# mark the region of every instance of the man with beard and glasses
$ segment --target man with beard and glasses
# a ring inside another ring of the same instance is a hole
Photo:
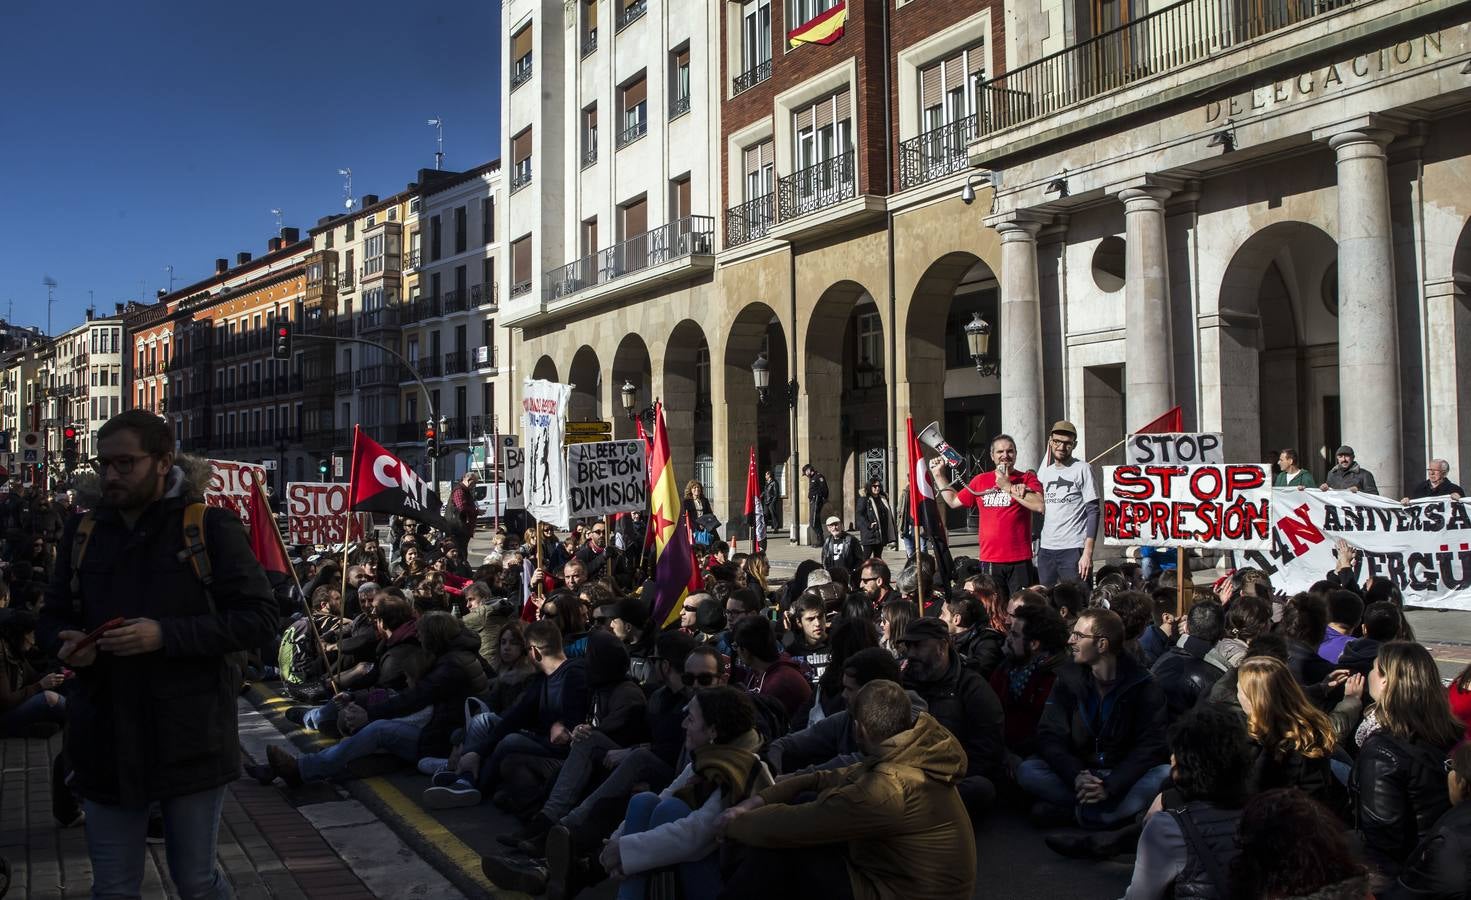
[[[76,774],[72,786],[83,798],[94,896],[140,896],[144,874],[145,838],[151,803],[161,807],[170,874],[182,896],[201,898],[230,897],[231,890],[215,856],[225,786],[239,778],[241,767],[235,696],[240,692],[242,652],[263,645],[275,635],[275,597],[237,516],[223,509],[202,507],[208,468],[199,461],[176,461],[172,426],[148,412],[130,409],[108,420],[97,433],[98,456],[91,461],[102,491],[98,510],[68,522],[38,628],[39,642],[76,673],[77,689],[68,696],[65,750]],[[120,619],[94,642],[88,635]]]

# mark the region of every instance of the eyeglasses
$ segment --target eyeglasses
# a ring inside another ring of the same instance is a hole
[[[603,528],[596,528],[591,531],[591,534],[605,534],[606,530]]]
[[[1051,438],[1049,442],[1053,445],[1061,447],[1070,447],[1075,445],[1077,441],[1070,439]]]
[[[867,577],[861,577],[858,581],[861,583],[878,582],[882,582],[883,578],[876,576],[871,576]]]
[[[1095,639],[1096,636],[1089,633],[1085,633],[1074,630],[1071,631],[1069,636],[1078,640]]]
[[[689,687],[697,684],[702,687],[710,687],[716,683],[716,675],[709,673],[694,674],[694,673],[685,672],[681,674],[681,680],[685,686]]]
[[[698,606],[682,606],[682,611],[688,613],[696,613],[698,610]]]
[[[150,453],[139,455],[125,455],[109,457],[96,457],[88,460],[88,464],[99,474],[105,474],[109,466],[123,476],[131,473],[138,461],[152,458]]]

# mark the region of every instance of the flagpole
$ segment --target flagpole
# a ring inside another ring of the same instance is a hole
[[[353,500],[353,478],[355,467],[357,438],[359,431],[359,426],[355,423],[352,447],[349,460],[349,478],[347,494],[347,500],[348,514],[350,514]],[[340,592],[345,604],[347,582],[346,584],[350,541],[348,540],[349,530],[345,521],[344,523],[343,538],[343,552],[341,568],[341,585]]]
[[[309,598],[304,593],[296,567],[292,565],[279,529],[273,517],[269,517],[273,534],[276,538],[279,549],[294,583],[297,594],[301,596],[309,630],[324,664],[327,665],[327,655],[324,643],[315,622]],[[334,695],[337,691],[334,675],[338,672],[335,662],[328,674],[328,685]],[[253,489],[263,494],[258,499],[260,509],[268,509],[268,505],[258,482]],[[251,528],[257,527],[253,519]],[[337,659],[340,663],[340,652]]]
[[[487,461],[494,488],[492,508],[493,516],[493,534],[498,534],[500,523],[501,489],[499,480],[495,478],[500,469],[499,450],[500,443],[498,429],[498,418],[492,413],[492,425],[493,431],[492,446],[487,454]],[[498,536],[495,541],[499,542]],[[491,457],[492,452],[495,456]]]

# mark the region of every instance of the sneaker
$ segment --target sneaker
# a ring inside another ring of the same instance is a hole
[[[493,884],[503,889],[520,891],[534,896],[544,893],[548,881],[547,868],[543,861],[531,860],[523,860],[501,856],[486,856],[481,859],[482,872]]]
[[[545,836],[545,850],[548,876],[545,889],[547,900],[571,900],[585,887],[592,882],[584,862],[577,851],[574,835],[567,827],[559,824],[552,827]]]
[[[147,826],[146,842],[151,845],[159,845],[165,842],[164,822],[161,813],[155,813],[150,815]]]
[[[533,856],[541,856],[541,843],[538,839],[543,838],[554,823],[545,815],[538,813],[527,823],[523,827],[512,833],[498,835],[496,840],[503,845],[515,848],[519,848]],[[521,847],[529,842],[536,842],[537,848]]]
[[[426,757],[419,760],[417,764],[418,771],[422,774],[429,776],[433,776],[437,773],[446,769],[448,762],[447,758]]]
[[[442,809],[466,807],[478,805],[481,800],[481,792],[466,779],[459,779],[449,786],[432,786],[424,791],[422,805],[427,809]]]
[[[267,762],[272,771],[284,781],[288,787],[295,788],[302,787],[303,781],[298,766],[297,759],[276,745],[267,745],[266,750]]]
[[[448,787],[463,779],[458,772],[451,771],[446,768],[438,771],[431,775],[431,785],[438,787]]]
[[[291,723],[300,727],[304,727],[304,717],[310,711],[311,707],[303,706],[296,706],[287,710],[284,717]]]

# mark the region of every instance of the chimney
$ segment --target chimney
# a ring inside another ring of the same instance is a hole
[[[272,237],[268,239],[267,249],[268,253],[272,253],[278,251],[281,247],[280,237]]]
[[[377,204],[379,201],[379,196],[375,194],[366,194],[361,199],[361,208],[367,208]]]
[[[95,314],[95,309],[89,306],[86,310],[86,321],[89,322],[93,321]]]
[[[124,303],[120,302],[115,302],[115,315],[121,315],[124,313],[125,307]]]
[[[253,256],[248,252],[238,252],[236,259],[236,266],[242,266],[250,262]]]
[[[217,258],[215,261],[215,275],[221,275],[227,272],[229,268],[228,258]]]
[[[300,233],[298,228],[292,227],[283,227],[280,234],[283,246],[293,244],[300,241]]]

